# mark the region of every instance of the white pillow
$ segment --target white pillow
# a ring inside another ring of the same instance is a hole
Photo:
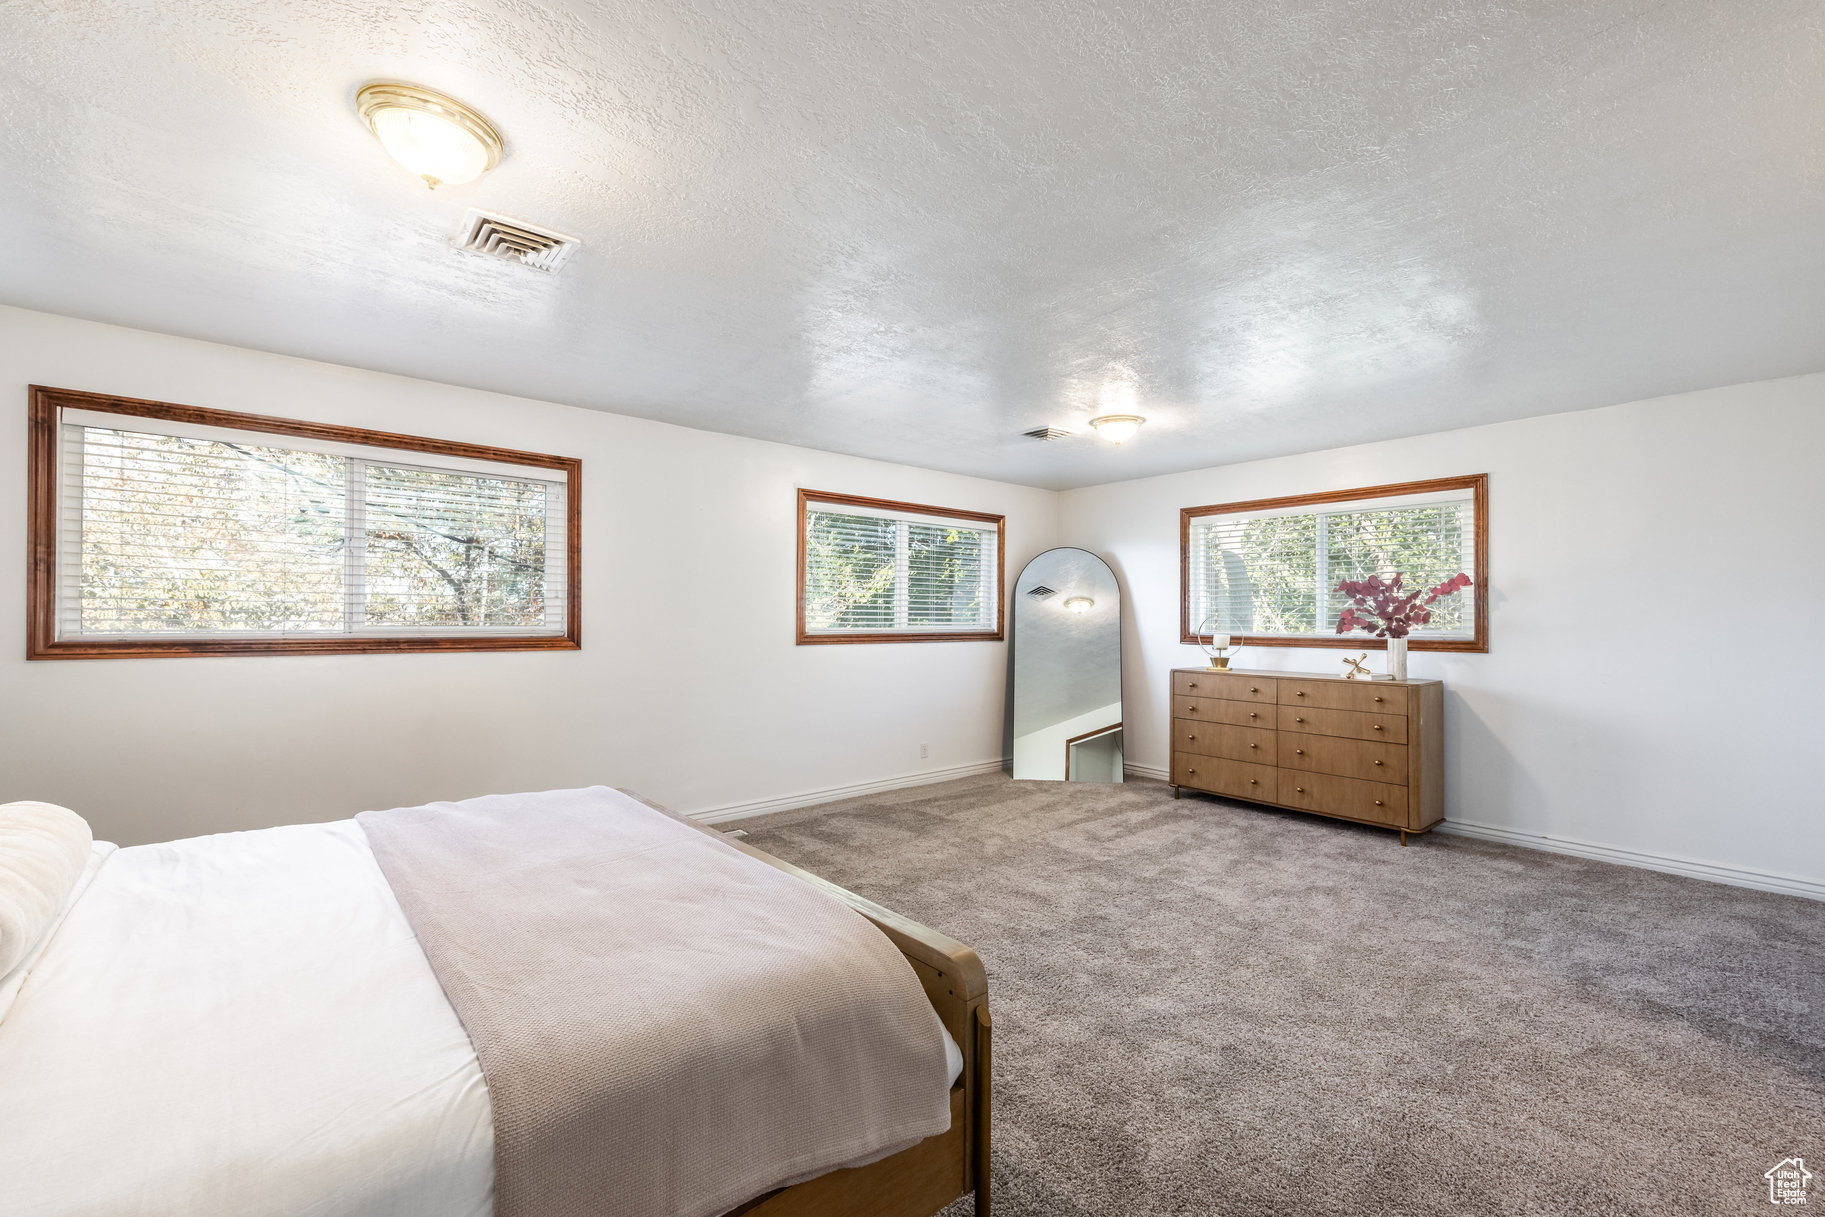
[[[92,835],[86,820],[68,809],[41,802],[16,802],[0,805],[0,976],[5,976],[28,955],[51,928],[85,868],[91,851]]]

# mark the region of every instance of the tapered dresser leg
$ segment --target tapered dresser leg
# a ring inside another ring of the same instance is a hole
[[[1400,843],[1403,848],[1408,845],[1406,830],[1402,830],[1400,833]]]
[[[1180,796],[1180,788],[1176,785],[1172,786],[1173,797],[1176,801]]]

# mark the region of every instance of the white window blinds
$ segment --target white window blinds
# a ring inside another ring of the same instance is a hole
[[[813,500],[805,508],[803,610],[805,633],[814,635],[998,633],[999,586],[998,525],[986,521]]]
[[[1187,629],[1195,634],[1214,613],[1214,632],[1268,637],[1335,636],[1339,613],[1350,601],[1336,590],[1341,582],[1402,573],[1406,590],[1431,588],[1459,573],[1476,571],[1474,493],[1469,487],[1438,492],[1236,512],[1192,515],[1186,528]],[[1414,639],[1472,639],[1478,590],[1473,587],[1434,602],[1432,623],[1413,632]]]
[[[566,481],[558,470],[66,409],[59,423],[56,618],[59,639],[562,635],[566,629]]]

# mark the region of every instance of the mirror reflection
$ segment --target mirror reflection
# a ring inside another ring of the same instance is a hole
[[[1123,780],[1121,680],[1120,595],[1112,570],[1094,554],[1078,548],[1058,548],[1035,557],[1022,571],[1013,590],[1014,649],[1013,775],[1016,779],[1118,782]]]

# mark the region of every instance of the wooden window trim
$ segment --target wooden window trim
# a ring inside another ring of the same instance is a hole
[[[29,390],[27,633],[28,660],[304,654],[319,655],[429,652],[577,650],[581,645],[580,460],[488,446],[33,385]],[[58,640],[55,631],[57,572],[58,415],[65,408],[190,424],[551,469],[564,473],[567,500],[566,633],[546,636],[509,635],[291,638],[229,638]]]
[[[1186,508],[1180,511],[1180,593],[1181,643],[1196,645],[1195,624],[1189,620],[1189,538],[1192,519],[1203,516],[1464,489],[1472,490],[1475,570],[1471,572],[1476,593],[1472,639],[1410,639],[1410,650],[1486,654],[1489,649],[1488,602],[1488,474],[1478,474]],[[1357,634],[1302,637],[1231,635],[1237,646],[1362,649],[1385,649],[1386,641]]]
[[[797,493],[797,516],[796,641],[798,645],[905,643],[974,641],[1003,642],[1005,629],[1005,517],[1001,515],[845,494],[800,489]],[[879,631],[832,634],[809,634],[805,619],[805,595],[807,580],[807,538],[808,508],[811,503],[857,506],[902,513],[979,521],[995,525],[997,544],[995,581],[996,615],[994,631],[915,632]]]

